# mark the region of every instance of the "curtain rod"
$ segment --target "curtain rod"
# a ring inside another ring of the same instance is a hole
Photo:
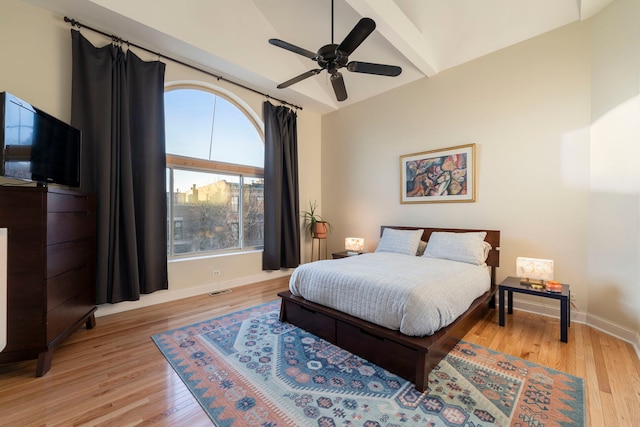
[[[302,111],[304,109],[299,106],[274,97],[242,84],[231,80],[198,67],[151,50],[144,47],[123,39],[117,36],[109,34],[81,23],[74,19],[68,18],[66,15],[63,20],[68,23],[73,27],[84,28],[100,34],[110,38],[113,42],[126,44],[158,56],[189,68],[203,73],[215,78],[239,87],[265,97],[268,99],[272,99],[280,103]]]

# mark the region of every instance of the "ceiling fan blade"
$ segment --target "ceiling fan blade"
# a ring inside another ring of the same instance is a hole
[[[299,47],[279,39],[268,39],[269,43],[273,45],[287,50],[292,52],[309,58],[314,60],[318,57],[317,53]]]
[[[372,74],[386,76],[390,76],[394,77],[400,75],[402,71],[401,67],[389,65],[372,63],[355,61],[352,61],[347,64],[347,69],[352,72]]]
[[[335,72],[330,78],[336,97],[338,101],[343,101],[347,99],[347,93],[342,74],[339,72]]]
[[[319,69],[315,70],[311,70],[306,72],[287,81],[282,83],[277,86],[278,89],[282,89],[301,81],[312,76],[317,75],[320,71],[321,73],[322,69]]]
[[[375,22],[370,18],[362,18],[354,27],[351,31],[337,48],[337,50],[348,56],[373,32],[376,27]]]

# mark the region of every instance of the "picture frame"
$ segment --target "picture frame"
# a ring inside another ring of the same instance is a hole
[[[427,151],[400,156],[400,190],[401,198],[400,202],[404,204],[417,203],[476,202],[476,186],[475,143]]]

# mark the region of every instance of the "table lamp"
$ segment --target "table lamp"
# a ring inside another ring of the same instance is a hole
[[[516,264],[516,275],[521,278],[521,284],[525,285],[525,284],[535,288],[543,288],[546,281],[553,280],[554,268],[554,260],[521,257],[517,257]]]
[[[362,253],[364,246],[364,239],[355,237],[346,237],[345,240],[345,248],[348,255],[356,255]]]

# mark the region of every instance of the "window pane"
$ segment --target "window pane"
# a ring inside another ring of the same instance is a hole
[[[254,125],[243,111],[227,100],[210,92],[193,89],[168,90],[165,95],[166,151],[170,154],[229,163],[260,167],[264,165],[264,146],[261,136]]]
[[[190,89],[182,89],[165,92],[165,114],[166,148],[167,153],[172,154],[210,160],[209,149],[210,151],[214,99],[214,95],[208,92]]]
[[[180,170],[174,170],[173,213],[173,254],[183,254],[230,249],[236,249],[240,247],[239,235],[238,211],[233,209],[233,200],[239,197],[239,177],[203,172]]]
[[[262,247],[264,239],[264,213],[263,206],[264,180],[261,178],[249,178],[245,177],[243,181],[243,234],[245,247]]]
[[[212,145],[212,160],[229,163],[240,164],[259,167],[263,167],[264,161],[264,145],[259,133],[244,113],[230,102],[221,97],[217,97]]]

